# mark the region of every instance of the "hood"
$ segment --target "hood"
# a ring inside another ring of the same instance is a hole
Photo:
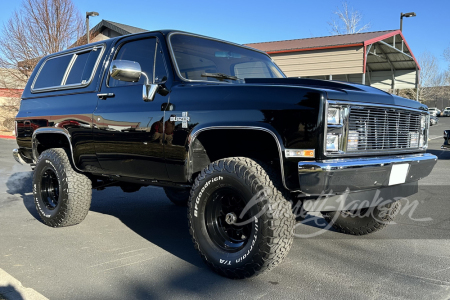
[[[286,85],[317,89],[321,90],[327,93],[327,99],[334,100],[358,102],[400,106],[417,109],[427,110],[427,106],[417,101],[412,100],[393,95],[379,89],[365,85],[345,82],[297,78],[248,78],[244,81],[248,84]]]

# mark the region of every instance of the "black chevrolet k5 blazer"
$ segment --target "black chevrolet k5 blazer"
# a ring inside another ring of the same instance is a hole
[[[399,208],[398,200],[416,193],[418,180],[430,174],[437,158],[427,152],[429,114],[426,106],[367,86],[342,82],[287,78],[267,54],[251,48],[211,38],[178,31],[157,31],[119,37],[52,54],[41,59],[30,78],[22,96],[21,107],[16,119],[17,148],[12,151],[17,162],[30,164],[34,168],[33,191],[37,211],[45,224],[55,227],[75,225],[85,218],[90,208],[92,189],[102,189],[108,186],[120,186],[124,192],[135,192],[143,186],[155,185],[163,187],[169,199],[177,205],[188,206],[188,222],[195,246],[208,265],[219,274],[232,278],[250,277],[272,268],[282,261],[292,246],[296,219],[291,206],[301,203],[305,211],[320,211],[331,226],[344,233],[360,235],[379,230],[392,220]],[[373,202],[374,196],[384,199],[383,204]]]

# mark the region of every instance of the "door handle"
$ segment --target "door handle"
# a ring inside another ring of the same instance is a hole
[[[99,93],[101,94],[97,94],[97,97],[102,100],[106,100],[107,98],[111,98],[115,96],[115,94],[113,93]]]

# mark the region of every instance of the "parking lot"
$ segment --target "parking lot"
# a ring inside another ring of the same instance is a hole
[[[323,231],[320,226],[308,223],[297,225],[296,234],[315,236],[308,238],[296,238],[288,257],[275,269],[258,277],[239,281],[222,278],[208,269],[194,248],[187,228],[186,209],[171,204],[161,188],[148,187],[130,195],[116,187],[94,192],[91,210],[85,220],[80,225],[64,228],[50,228],[39,221],[34,207],[31,182],[32,173],[29,167],[16,164],[10,152],[16,145],[14,140],[0,140],[0,268],[21,282],[24,287],[30,288],[50,299],[164,299],[168,298],[263,299],[291,299],[295,298],[324,299],[450,299],[450,214],[449,191],[450,152],[440,151],[443,129],[450,129],[450,118],[440,118],[440,123],[430,129],[429,152],[439,156],[439,160],[431,175],[420,182],[419,193],[410,199],[396,219],[396,223],[377,233],[363,237],[348,236],[329,230]],[[322,234],[315,235],[320,229]]]

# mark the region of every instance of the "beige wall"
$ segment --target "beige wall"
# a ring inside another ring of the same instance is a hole
[[[395,76],[395,89],[411,89],[415,88],[416,71],[406,70],[397,70],[394,72]],[[375,87],[380,89],[387,90],[392,88],[392,75],[391,71],[375,71],[370,73],[370,80],[371,86]]]
[[[295,52],[289,53],[271,54],[271,56],[277,64],[288,77],[297,77],[329,75],[346,74],[361,74],[363,71],[363,62],[364,52],[363,47],[347,47],[345,48],[340,48],[319,50]]]

